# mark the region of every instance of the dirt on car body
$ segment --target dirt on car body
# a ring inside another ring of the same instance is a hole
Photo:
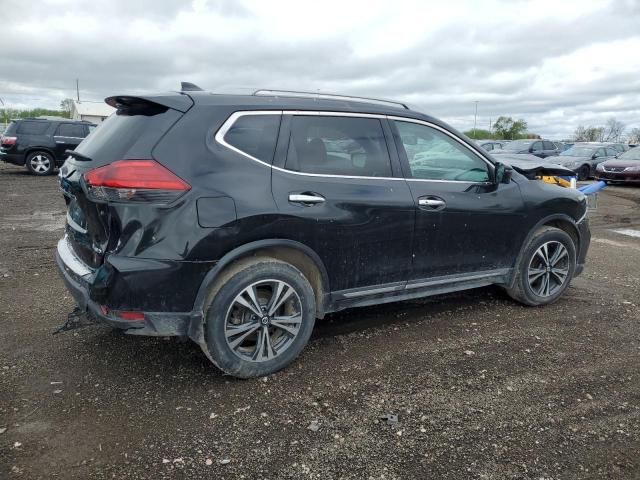
[[[512,302],[497,287],[337,313],[317,322],[311,342],[298,361],[285,370],[263,379],[241,381],[221,375],[195,344],[174,339],[131,337],[98,325],[52,337],[51,332],[74,306],[55,270],[52,255],[62,231],[64,208],[55,177],[31,177],[18,167],[0,166],[0,251],[0,478],[380,478],[499,479],[640,478],[640,268],[640,239],[612,231],[621,227],[640,230],[640,188],[611,186],[601,193],[598,210],[591,213],[593,239],[585,271],[556,304],[542,308],[526,308]]]

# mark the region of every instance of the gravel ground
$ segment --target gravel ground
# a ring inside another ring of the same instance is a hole
[[[1,165],[0,170],[0,460],[0,478],[205,478],[502,479],[640,478],[640,239],[613,232],[618,228],[640,229],[640,188],[611,186],[601,195],[599,209],[591,213],[593,240],[586,269],[557,304],[541,309],[520,307],[495,288],[343,312],[318,322],[313,339],[300,358],[286,370],[265,379],[242,381],[220,375],[194,344],[176,339],[130,337],[99,325],[52,337],[52,328],[64,321],[73,304],[53,266],[53,252],[64,223],[64,204],[54,177],[35,178],[18,168]]]

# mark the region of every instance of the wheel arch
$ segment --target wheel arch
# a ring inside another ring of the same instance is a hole
[[[516,279],[515,276],[516,266],[520,263],[526,247],[533,236],[541,227],[549,226],[558,228],[568,234],[572,239],[574,241],[576,253],[580,251],[580,234],[576,224],[575,220],[566,214],[554,214],[543,218],[536,223],[528,232],[521,246],[518,254],[514,263],[514,274],[508,283],[512,287]]]
[[[26,163],[26,158],[32,153],[39,151],[42,151],[47,153],[51,155],[55,164],[56,160],[55,154],[54,152],[51,148],[47,147],[35,146],[29,146],[31,147],[26,148],[24,152],[25,157],[25,161]]]
[[[225,276],[233,274],[242,268],[254,258],[270,258],[291,264],[303,273],[313,288],[316,299],[316,314],[319,319],[324,316],[330,290],[328,274],[322,261],[315,251],[300,242],[284,239],[266,239],[248,243],[236,248],[224,255],[206,275],[198,291],[194,305],[194,311],[203,312],[209,299],[224,282]]]

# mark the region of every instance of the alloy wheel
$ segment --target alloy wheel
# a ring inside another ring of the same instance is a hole
[[[561,289],[567,280],[569,275],[569,253],[565,246],[559,241],[549,241],[540,246],[535,252],[529,263],[528,270],[528,282],[533,292],[540,297],[548,297],[553,295]]]
[[[34,172],[39,173],[45,173],[49,171],[51,166],[51,162],[49,158],[42,154],[38,154],[33,156],[30,160],[30,164]]]
[[[264,362],[273,359],[289,348],[299,334],[302,321],[302,307],[299,295],[292,286],[282,280],[266,279],[252,284],[242,290],[234,299],[226,314],[225,325],[225,336],[227,344],[236,355],[244,360],[256,362]]]

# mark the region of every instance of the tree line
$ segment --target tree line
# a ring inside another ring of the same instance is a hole
[[[617,143],[621,142],[640,143],[640,127],[633,128],[625,136],[626,125],[612,117],[606,121],[605,126],[578,126],[574,132],[573,140],[577,142],[610,142]]]
[[[524,119],[519,119],[515,120],[511,117],[507,116],[500,116],[492,126],[491,130],[481,129],[474,129],[463,132],[469,137],[476,139],[517,140],[515,139],[532,138],[540,138],[537,134],[527,132],[528,124]]]
[[[570,139],[564,141],[583,142],[605,142],[618,143],[622,142],[635,143],[640,143],[640,128],[638,127],[626,131],[626,125],[615,118],[616,117],[610,117],[603,126],[587,126],[581,125],[576,128],[573,135]],[[540,138],[539,135],[527,131],[528,126],[526,121],[522,119],[515,120],[511,117],[505,116],[500,116],[493,125],[491,130],[475,128],[464,132],[469,138],[480,139],[511,140],[531,138]]]
[[[29,118],[33,118],[45,116],[58,116],[64,118],[71,118],[73,99],[63,99],[60,104],[60,109],[33,108],[29,109],[0,108],[0,124],[8,124],[12,119]]]

